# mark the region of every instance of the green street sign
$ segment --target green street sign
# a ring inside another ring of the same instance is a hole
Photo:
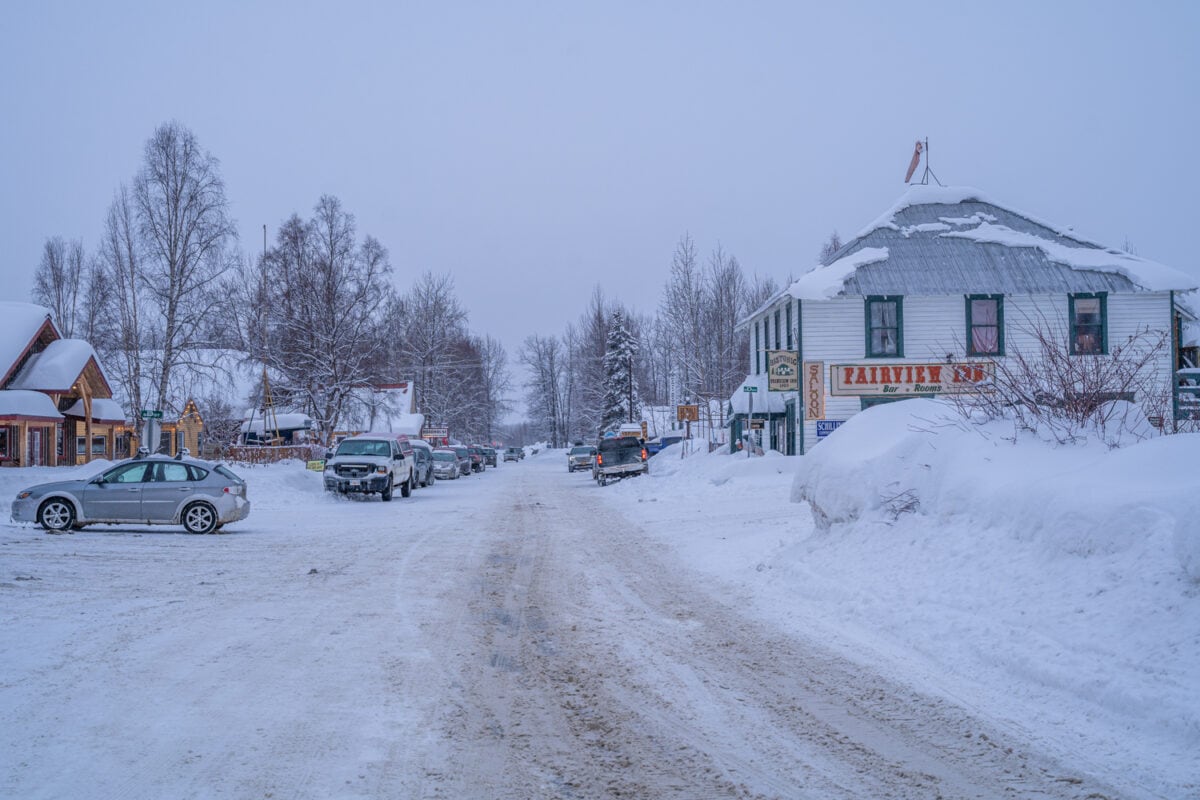
[[[755,393],[758,391],[758,387],[753,385],[747,385],[743,387],[743,391],[749,393]]]
[[[164,415],[162,410],[154,410],[142,409],[140,412],[141,418],[146,419],[162,419]]]

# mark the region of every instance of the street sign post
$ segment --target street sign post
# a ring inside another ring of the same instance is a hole
[[[753,431],[753,405],[754,395],[758,390],[757,385],[743,385],[743,391],[750,394],[749,400],[748,417],[750,424],[750,430]],[[747,458],[751,457],[754,448],[750,446],[745,448],[747,452]],[[749,441],[753,441],[751,438]]]

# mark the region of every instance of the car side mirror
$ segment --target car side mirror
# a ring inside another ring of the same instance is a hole
[[[324,454],[324,459],[327,461],[333,458],[333,450],[326,450]]]

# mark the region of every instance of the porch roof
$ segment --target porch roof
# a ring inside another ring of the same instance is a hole
[[[39,392],[28,390],[1,390],[0,395],[0,420],[24,420],[58,422],[63,419],[63,415],[59,413],[49,396]]]
[[[768,390],[768,375],[764,374],[749,375],[733,393],[729,399],[730,406],[733,414],[748,415],[750,411],[750,396],[754,395],[753,409],[755,415],[786,414],[785,392],[772,392]],[[752,386],[758,389],[753,393],[745,391],[745,386]]]
[[[93,422],[112,423],[124,422],[126,418],[124,411],[117,401],[103,398],[95,398],[91,400],[92,418]],[[80,399],[63,413],[64,415],[85,418],[83,399]]]

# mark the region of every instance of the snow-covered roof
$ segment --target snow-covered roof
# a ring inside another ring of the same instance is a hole
[[[103,398],[93,398],[91,402],[92,420],[98,422],[122,422],[126,420],[126,415],[120,404],[115,400]],[[64,412],[64,415],[79,417],[84,417],[84,404],[81,398]]]
[[[2,390],[0,394],[0,418],[30,418],[50,420],[60,420],[64,417],[58,411],[49,396],[40,392],[28,390]]]
[[[277,413],[266,422],[261,412],[255,411],[252,417],[244,420],[240,427],[242,433],[254,432],[261,435],[265,433],[265,425],[270,422],[272,430],[282,431],[311,429],[314,425],[313,420],[307,414],[290,412],[284,413]]]
[[[11,369],[41,328],[50,318],[50,311],[44,307],[28,303],[8,301],[0,301],[0,380]]]
[[[753,414],[786,414],[785,399],[786,392],[772,392],[768,390],[768,375],[764,373],[756,375],[750,375],[738,386],[729,399],[733,414],[739,414],[746,415],[750,413],[751,396],[753,396]],[[757,391],[752,393],[744,390],[747,385],[757,387]]]
[[[99,366],[95,351],[88,342],[78,339],[60,339],[50,343],[44,350],[31,356],[22,369],[9,385],[13,389],[25,389],[50,392],[67,392],[84,370],[89,360],[94,359]]]
[[[1025,214],[995,204],[975,188],[913,185],[890,209],[823,263],[806,273],[749,316],[754,318],[785,297],[807,300],[880,294],[937,295],[974,293],[1033,294],[1089,292],[1188,291],[1198,288],[1200,281],[1175,269],[1116,249],[1106,248]]]
[[[415,437],[419,436],[425,421],[424,414],[414,413],[414,398],[411,381],[397,384],[387,384],[353,392],[354,403],[348,410],[339,427],[349,430],[368,430],[382,432],[403,433]]]

